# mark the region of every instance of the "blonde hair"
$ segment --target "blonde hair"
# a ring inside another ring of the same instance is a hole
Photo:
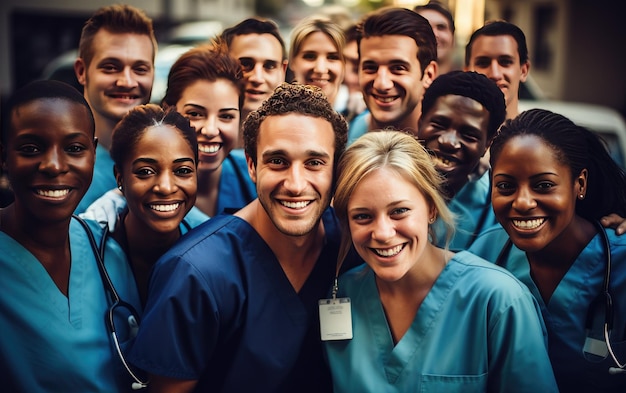
[[[368,175],[381,168],[391,169],[411,183],[422,193],[429,204],[433,206],[447,228],[447,234],[446,245],[454,234],[454,220],[453,215],[448,208],[442,189],[444,178],[437,171],[430,155],[418,140],[410,135],[399,131],[381,130],[366,133],[349,146],[341,157],[338,166],[338,180],[333,204],[342,229],[342,239],[337,263],[342,263],[348,253],[352,243],[347,214],[348,202],[354,191],[361,181]],[[431,228],[430,235],[434,240],[434,234]]]
[[[343,52],[345,45],[345,37],[341,26],[326,16],[320,15],[312,15],[301,20],[294,28],[291,33],[290,38],[289,62],[291,63],[296,55],[299,53],[304,42],[309,35],[316,32],[321,32],[328,36],[337,48],[338,55],[340,56],[341,61],[345,62]]]

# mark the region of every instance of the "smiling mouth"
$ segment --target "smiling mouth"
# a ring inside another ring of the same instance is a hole
[[[302,209],[306,207],[313,202],[311,201],[302,201],[294,202],[284,201],[280,201],[280,204],[286,207],[293,209]]]
[[[538,228],[540,226],[545,222],[545,218],[540,218],[536,219],[524,220],[512,219],[512,222],[514,226],[514,227],[525,230]]]
[[[174,203],[170,204],[153,204],[149,205],[150,209],[161,212],[168,212],[173,211],[179,208],[180,204],[181,203]]]
[[[215,153],[219,151],[221,147],[221,144],[217,143],[213,144],[199,144],[198,147],[199,152],[207,154],[211,154]]]
[[[378,255],[384,257],[392,257],[398,254],[402,251],[406,244],[401,244],[390,248],[384,249],[376,248],[372,248],[373,251]]]
[[[439,166],[445,168],[450,168],[454,166],[455,166],[455,162],[444,157],[443,157],[436,155],[432,155],[432,159],[436,166]]]
[[[38,195],[50,198],[62,198],[66,196],[69,192],[69,187],[68,189],[56,190],[49,190],[37,189],[36,191],[37,195]]]
[[[399,97],[396,96],[386,96],[384,97],[376,95],[372,95],[376,100],[382,103],[390,103],[394,101]]]

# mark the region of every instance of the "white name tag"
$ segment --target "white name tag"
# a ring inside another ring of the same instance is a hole
[[[323,299],[319,300],[319,308],[321,339],[323,341],[353,339],[351,312],[351,305],[350,298],[337,298],[335,299]]]

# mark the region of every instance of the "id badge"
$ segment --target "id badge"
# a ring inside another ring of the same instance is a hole
[[[334,299],[322,299],[318,301],[319,306],[320,328],[322,341],[341,340],[353,339],[351,312],[351,305],[350,298],[336,298]]]

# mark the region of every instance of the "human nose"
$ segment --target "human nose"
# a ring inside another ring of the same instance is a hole
[[[328,65],[326,59],[322,56],[318,56],[314,64],[314,69],[312,70],[316,73],[318,73],[322,74],[327,73],[328,69]]]
[[[117,82],[118,86],[132,87],[136,87],[137,86],[137,82],[130,67],[125,67],[120,74],[118,79]]]
[[[526,188],[528,187],[520,187],[517,192],[512,205],[513,209],[520,212],[525,212],[531,210],[537,206],[536,200],[533,196],[531,191]]]
[[[211,138],[218,135],[219,133],[219,128],[217,123],[217,119],[213,116],[209,116],[204,123],[200,129],[200,132],[203,136]]]
[[[438,142],[442,148],[451,149],[457,150],[461,147],[460,139],[458,137],[456,130],[448,129],[441,133],[438,138]]]
[[[377,90],[383,91],[391,89],[393,86],[393,82],[390,74],[387,69],[383,68],[379,68],[376,75],[374,82],[374,88]]]
[[[55,148],[51,148],[44,156],[40,164],[40,170],[51,176],[55,176],[61,173],[67,172],[67,164],[63,157],[63,152],[62,152]]]
[[[372,232],[372,239],[382,243],[385,243],[391,239],[392,239],[395,234],[395,228],[390,218],[386,216],[379,218],[375,220],[374,225]]]
[[[500,66],[498,63],[498,61],[494,59],[490,64],[487,70],[487,76],[491,79],[496,81],[502,79],[502,74]]]
[[[155,193],[166,195],[174,193],[177,189],[176,183],[173,174],[169,172],[165,172],[158,176],[157,181],[154,186],[153,189]]]
[[[298,165],[291,165],[287,172],[287,177],[284,182],[285,187],[291,194],[298,195],[304,191],[306,187],[307,183],[306,177],[304,172],[305,170]]]
[[[249,80],[256,83],[262,83],[264,80],[264,71],[263,64],[261,63],[257,63],[250,72],[248,79]]]

